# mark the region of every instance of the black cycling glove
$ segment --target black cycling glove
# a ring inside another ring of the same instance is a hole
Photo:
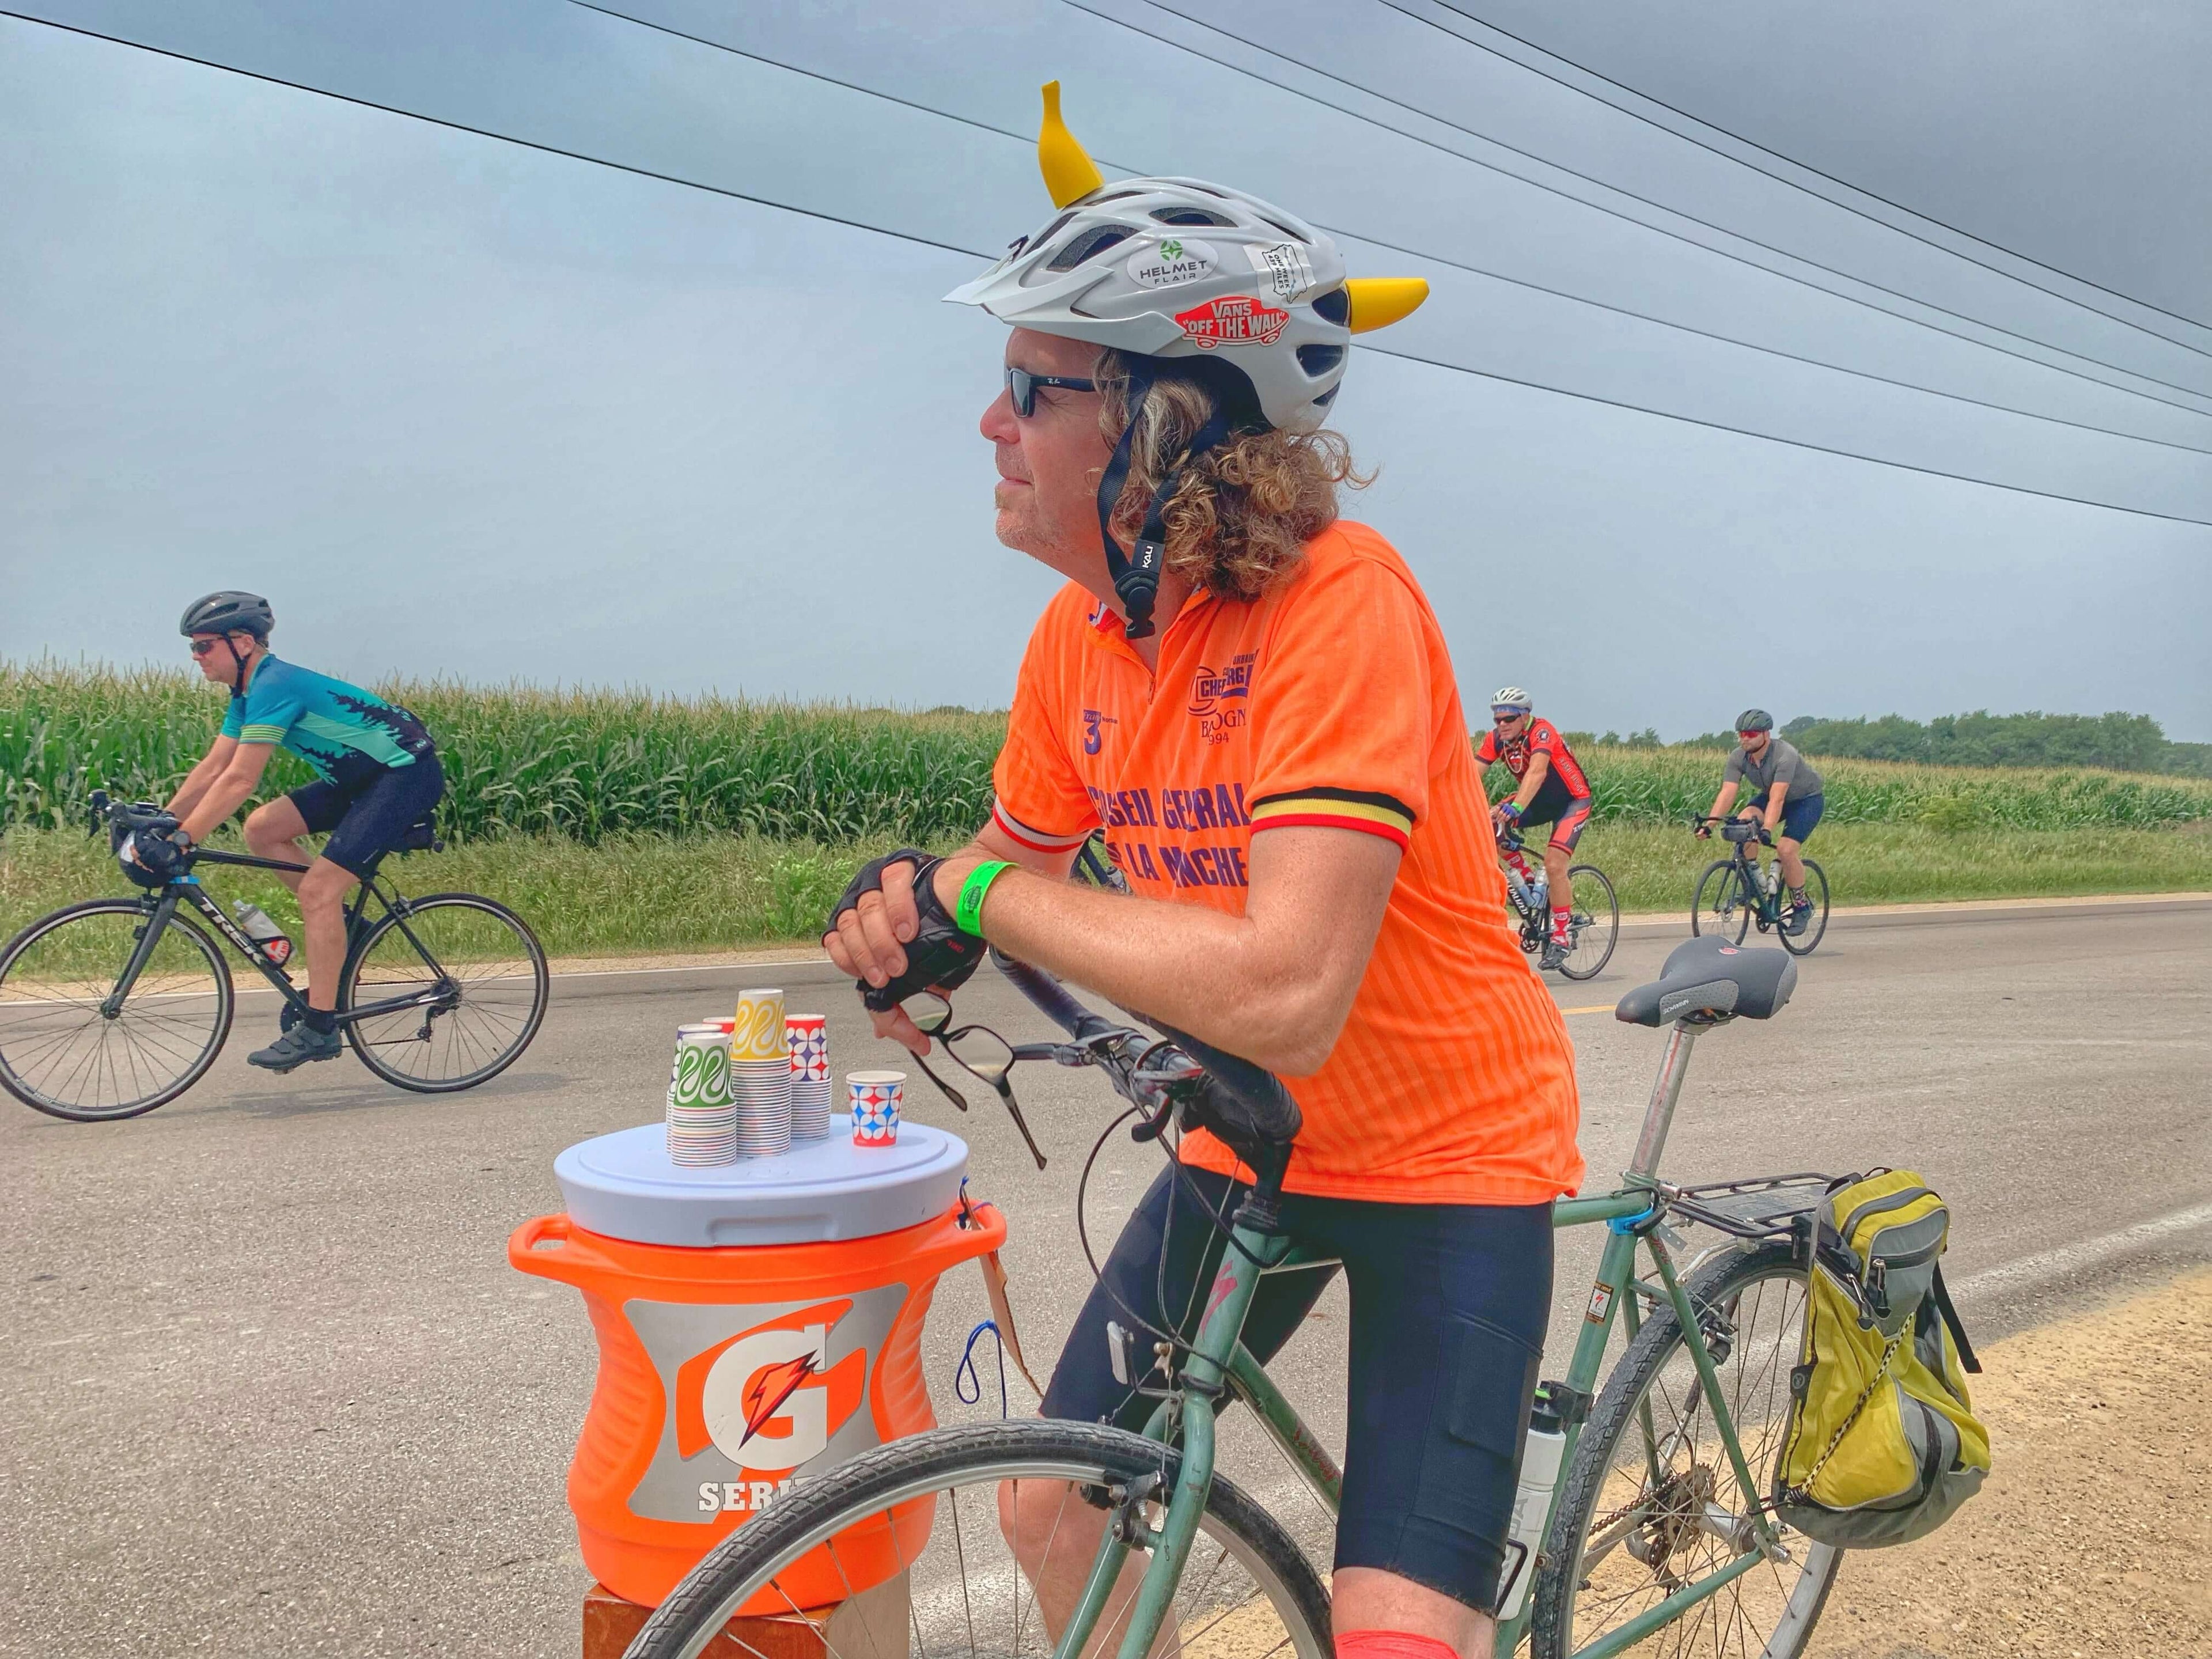
[[[151,874],[167,879],[188,866],[194,848],[175,828],[155,825],[140,829],[136,834],[133,845],[139,864]]]
[[[912,848],[902,848],[863,865],[834,907],[825,933],[836,932],[837,918],[855,907],[862,894],[881,891],[883,873],[892,864],[905,862],[915,867],[913,895],[919,917],[915,938],[904,945],[907,971],[878,988],[856,981],[865,1006],[877,1012],[889,1010],[907,996],[927,989],[955,990],[973,974],[988,948],[984,940],[963,932],[936,897],[932,876],[943,860]]]

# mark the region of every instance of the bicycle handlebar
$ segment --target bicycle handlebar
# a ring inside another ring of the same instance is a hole
[[[1051,975],[994,949],[991,957],[1002,973],[1033,1005],[1079,1042],[1087,1042],[1120,1029],[1082,1006]]]
[[[994,950],[994,960],[1016,988],[1091,1054],[1112,1076],[1117,1093],[1149,1109],[1170,1100],[1194,1124],[1213,1133],[1258,1171],[1279,1180],[1291,1144],[1302,1127],[1302,1112],[1281,1081],[1267,1070],[1189,1036],[1157,1019],[1148,1019],[1167,1039],[1158,1042],[1103,1018],[1076,1000],[1053,975]],[[1181,1083],[1199,1085],[1172,1096],[1164,1093]]]
[[[1748,823],[1752,821],[1735,816],[1692,815],[1688,821],[1693,829],[1705,824],[1726,825],[1737,823]],[[1757,838],[1762,845],[1772,847],[1774,843],[1771,832],[1762,826],[1757,830]]]

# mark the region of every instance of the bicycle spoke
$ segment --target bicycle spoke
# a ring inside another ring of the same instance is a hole
[[[350,1034],[357,1052],[381,1075],[404,1086],[436,1091],[469,1086],[502,1070],[534,1036],[547,991],[540,956],[518,923],[483,901],[449,896],[411,906],[404,920],[378,924],[354,963],[348,1006],[354,1007],[399,998],[427,1000],[355,1021]]]
[[[210,1064],[229,1021],[228,981],[213,944],[182,917],[167,918],[149,945],[143,940],[150,913],[133,901],[100,901],[57,913],[18,937],[0,968],[0,1084],[27,1103],[57,1115],[91,1119],[130,1115],[174,1097]],[[131,991],[112,1011],[107,1006],[126,965],[140,953],[144,958]]]
[[[1753,1477],[1770,1466],[1787,1420],[1788,1377],[1802,1341],[1803,1279],[1784,1252],[1769,1256],[1759,1271],[1692,1292],[1702,1330],[1727,1336],[1726,1353],[1714,1352],[1717,1394],[1709,1395],[1671,1319],[1650,1328],[1669,1345],[1662,1356],[1638,1362],[1650,1368],[1636,1397],[1615,1406],[1603,1438],[1584,1441],[1607,1464],[1596,1490],[1584,1504],[1571,1607],[1571,1626],[1562,1632],[1570,1648],[1583,1645],[1741,1559],[1748,1518],[1765,1507],[1759,1492],[1742,1489],[1720,1432],[1715,1407],[1724,1403]],[[1832,1559],[1810,1560],[1809,1540],[1790,1534],[1790,1560],[1761,1560],[1651,1634],[1634,1651],[1678,1656],[1710,1653],[1717,1659],[1761,1659],[1774,1633],[1783,1652],[1795,1653],[1805,1617],[1794,1598],[1806,1572],[1832,1571]]]

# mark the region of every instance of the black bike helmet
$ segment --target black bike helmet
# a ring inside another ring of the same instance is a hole
[[[180,633],[187,637],[202,634],[227,635],[234,631],[245,631],[264,641],[274,625],[273,608],[264,597],[243,591],[224,590],[208,594],[189,605],[180,621]]]
[[[1754,708],[1745,710],[1736,720],[1735,728],[1738,732],[1771,732],[1775,723],[1771,714],[1765,710]]]

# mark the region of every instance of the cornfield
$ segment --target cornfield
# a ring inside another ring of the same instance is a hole
[[[451,787],[440,829],[453,842],[547,834],[590,843],[632,835],[747,834],[789,842],[942,843],[972,830],[989,808],[992,763],[1004,732],[1003,715],[660,698],[640,692],[470,687],[441,682],[380,685],[377,690],[418,713],[437,738]],[[129,799],[164,798],[204,751],[222,712],[222,696],[191,674],[41,663],[0,667],[0,826],[76,827],[94,787]],[[1943,831],[2146,828],[2212,818],[2212,781],[2081,770],[1982,769],[1821,759],[1831,822],[1923,824]],[[1676,822],[1706,809],[1718,781],[1721,756],[1706,749],[1596,746],[1585,751],[1599,820],[1626,824]],[[271,793],[307,781],[305,767],[280,754],[268,774]]]

